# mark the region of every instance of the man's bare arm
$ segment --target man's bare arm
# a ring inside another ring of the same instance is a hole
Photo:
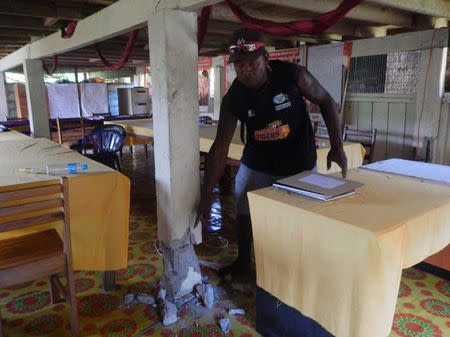
[[[342,139],[339,127],[339,120],[337,107],[333,99],[330,95],[320,84],[315,77],[310,74],[305,68],[301,67],[298,82],[298,86],[302,95],[313,103],[319,105],[323,117],[329,133],[331,149],[327,157],[327,168],[330,169],[332,161],[336,162],[342,169],[342,175],[345,179],[347,168],[347,159],[343,149]]]

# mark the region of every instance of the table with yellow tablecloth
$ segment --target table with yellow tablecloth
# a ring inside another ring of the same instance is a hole
[[[365,184],[356,190],[356,194],[339,200],[325,202],[294,194],[271,187],[248,193],[252,221],[258,286],[288,305],[316,321],[336,337],[385,337],[389,335],[395,309],[402,268],[410,267],[442,249],[450,243],[450,189],[448,185],[407,177],[360,169],[353,169],[348,172],[348,178]]]
[[[122,269],[127,266],[130,193],[130,182],[128,178],[119,172],[87,158],[76,152],[63,147],[45,138],[32,138],[12,131],[7,133],[0,133],[0,187],[0,191],[10,191],[26,187],[42,186],[59,177],[42,174],[33,174],[20,172],[20,168],[31,168],[42,169],[51,164],[84,163],[88,164],[88,172],[80,175],[68,175],[71,229],[74,270],[88,270],[111,271]],[[41,230],[43,226],[35,228],[20,230],[9,233],[0,234],[0,239],[13,236],[22,235],[31,231]]]
[[[130,120],[105,122],[105,124],[115,124],[123,126],[128,134],[134,137],[151,138],[153,137],[153,119],[140,119],[138,120]],[[344,148],[348,161],[348,168],[355,168],[361,166],[365,152],[364,148],[358,143],[344,142]],[[321,139],[320,142],[324,144],[317,149],[317,166],[318,172],[326,174],[340,171],[340,169],[336,163],[332,163],[331,169],[327,172],[326,165],[326,159],[330,146],[329,139]],[[200,151],[208,153],[214,141],[217,131],[217,126],[213,125],[199,126]],[[237,127],[229,147],[228,157],[236,160],[240,160],[242,156],[244,145],[241,141],[240,137],[240,133]]]

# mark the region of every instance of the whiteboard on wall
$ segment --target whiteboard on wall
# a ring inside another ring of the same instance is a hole
[[[308,60],[307,67],[309,71],[330,94],[337,104],[341,102],[342,80],[343,54],[344,43],[340,43],[338,44],[327,45],[308,47]]]
[[[80,117],[80,110],[79,106],[77,84],[71,83],[64,83],[62,84],[47,84],[48,102],[49,104],[50,118],[73,118]]]
[[[80,88],[81,109],[83,117],[90,117],[96,114],[105,114],[109,113],[107,83],[81,83]]]

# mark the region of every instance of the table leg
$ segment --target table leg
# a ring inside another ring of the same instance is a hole
[[[114,291],[116,288],[116,272],[114,271],[104,271],[102,280],[103,284],[103,288],[105,292]]]

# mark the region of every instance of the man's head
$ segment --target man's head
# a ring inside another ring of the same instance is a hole
[[[267,51],[265,50],[264,37],[262,33],[257,31],[246,28],[235,31],[230,40],[229,52],[230,56],[229,62],[234,63],[234,66],[238,80],[248,87],[253,88],[259,88],[264,84],[267,78],[266,70],[268,59]]]

